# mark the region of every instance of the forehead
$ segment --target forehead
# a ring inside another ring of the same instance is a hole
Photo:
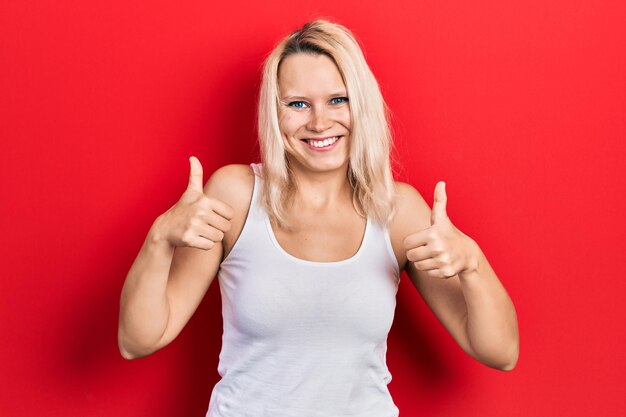
[[[278,75],[278,85],[280,94],[284,96],[288,95],[313,96],[326,93],[331,94],[346,90],[340,73],[336,65],[328,56],[319,54],[298,53],[286,57],[280,64]]]

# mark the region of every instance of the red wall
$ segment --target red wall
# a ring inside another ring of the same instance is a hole
[[[261,60],[279,38],[314,16],[329,16],[351,28],[360,39],[393,113],[398,158],[404,169],[398,177],[415,185],[431,205],[437,180],[447,181],[448,213],[455,225],[478,242],[515,302],[520,322],[521,357],[511,374],[489,369],[465,355],[434,317],[406,278],[401,284],[395,321],[389,340],[388,363],[394,378],[389,388],[403,416],[555,416],[625,416],[626,359],[624,251],[626,92],[626,7],[622,1],[402,1],[366,4],[362,1],[251,2],[234,0],[215,5],[207,1],[9,2],[0,5],[0,157],[2,254],[0,412],[4,416],[204,416],[212,387],[219,380],[216,368],[221,340],[219,287],[215,284],[182,334],[169,346],[147,358],[127,362],[118,354],[116,338],[120,291],[127,272],[152,221],[174,203],[187,185],[190,154],[200,157],[207,176],[222,164],[258,161],[253,126]]]

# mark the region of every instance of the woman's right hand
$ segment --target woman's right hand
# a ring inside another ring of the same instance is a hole
[[[203,189],[203,172],[202,165],[196,157],[192,156],[190,160],[190,173],[188,186],[177,203],[159,217],[154,225],[156,233],[163,238],[173,246],[182,247],[193,247],[208,250],[221,242],[224,237],[224,233],[230,229],[234,212],[233,208],[223,202],[205,195]]]

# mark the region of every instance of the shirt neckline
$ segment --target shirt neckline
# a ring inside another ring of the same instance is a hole
[[[358,259],[364,251],[364,248],[371,229],[371,222],[369,218],[367,219],[364,231],[360,245],[355,254],[348,258],[342,260],[325,262],[307,260],[295,256],[286,251],[279,243],[275,235],[268,215],[265,212],[265,222],[268,233],[273,244],[283,255],[295,262],[307,265],[316,266],[336,266],[350,263]]]

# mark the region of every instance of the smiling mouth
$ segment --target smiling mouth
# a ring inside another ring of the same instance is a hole
[[[311,147],[318,149],[330,148],[338,141],[344,136],[334,136],[330,137],[315,139],[301,139],[304,141]]]

